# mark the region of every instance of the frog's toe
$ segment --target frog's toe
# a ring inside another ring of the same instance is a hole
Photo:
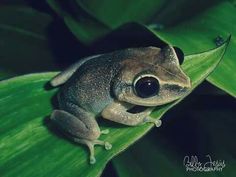
[[[146,117],[143,122],[146,123],[154,123],[156,127],[160,127],[162,123],[163,122],[159,119],[155,119],[150,117]]]
[[[112,147],[112,146],[109,142],[105,142],[105,144],[104,145],[106,150],[110,150]]]
[[[103,141],[99,140],[95,140],[93,141],[94,145],[100,145],[104,146],[106,150],[110,150],[112,147],[112,145],[108,142]]]
[[[156,127],[160,127],[162,125],[162,121],[159,119],[154,122],[154,123]]]
[[[90,159],[90,164],[95,164],[96,162],[96,158],[93,156],[91,156]]]
[[[104,129],[106,130],[102,130],[101,133],[102,134],[108,134],[109,133],[109,129]]]

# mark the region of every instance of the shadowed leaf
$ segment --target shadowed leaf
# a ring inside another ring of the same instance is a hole
[[[1,71],[0,78],[7,77],[10,75],[24,74],[24,73],[44,71],[55,69],[56,67],[53,63],[54,57],[51,50],[49,46],[49,42],[47,38],[47,28],[51,21],[52,20],[50,16],[27,7],[7,6],[0,6],[0,73]]]

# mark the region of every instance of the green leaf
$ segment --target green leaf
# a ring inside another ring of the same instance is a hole
[[[86,15],[79,15],[75,17],[71,13],[72,10],[68,11],[64,8],[64,5],[59,2],[55,0],[47,0],[47,2],[50,6],[64,21],[64,22],[70,30],[79,40],[85,44],[89,44],[93,42],[97,39],[102,37],[110,31],[109,27],[101,23],[94,18],[90,16]]]
[[[179,7],[185,6],[187,0],[181,0],[181,3],[174,1],[154,0],[149,1],[141,0],[133,0],[129,1],[119,0],[111,1],[105,0],[101,1],[81,0],[72,0],[64,2],[57,0],[47,0],[47,2],[50,6],[64,21],[67,26],[74,35],[82,42],[88,45],[103,37],[111,31],[111,30],[130,22],[149,23],[157,17],[155,17],[159,12],[159,11],[163,12],[162,8],[173,9],[180,9]],[[139,12],[142,11],[142,13]],[[162,27],[162,25],[159,26]]]
[[[161,10],[156,13],[155,18],[151,21],[154,23],[163,24],[160,26],[167,27],[171,27],[179,24],[185,21],[190,20],[191,20],[191,18],[199,14],[200,14],[212,6],[222,1],[220,0],[207,0],[209,1],[201,0],[196,1],[190,0],[177,0],[179,1],[173,0],[169,0],[168,2],[167,0],[165,6],[162,7]]]
[[[216,86],[222,89],[231,95],[236,97],[236,73],[234,72],[236,69],[236,62],[235,58],[236,54],[236,23],[235,25],[236,17],[235,15],[236,9],[231,3],[227,2],[223,2],[211,8],[202,14],[190,20],[180,24],[175,27],[166,30],[160,31],[152,30],[157,32],[155,33],[159,36],[164,40],[170,43],[183,49],[186,54],[201,51],[207,48],[216,46],[215,41],[217,37],[221,37],[225,40],[230,33],[232,36],[232,41],[224,57],[224,59],[217,68],[207,79],[209,81]]]
[[[90,44],[98,39],[102,38],[106,34],[111,30],[123,25],[126,23],[134,22],[143,24],[158,23],[157,27],[162,28],[168,25],[172,25],[176,23],[187,19],[202,11],[216,3],[221,0],[208,0],[207,2],[204,0],[200,0],[196,2],[185,0],[181,0],[177,1],[173,0],[151,0],[147,1],[143,0],[132,0],[128,1],[122,0],[115,0],[111,1],[107,0],[96,1],[92,0],[71,0],[67,1],[53,0],[47,0],[48,3],[52,8],[59,16],[63,18],[65,23],[74,35],[82,42],[86,44]]]
[[[148,0],[150,1],[142,0],[128,0],[130,1],[122,0],[112,0],[114,1],[106,0],[99,1],[87,0],[73,0],[77,2],[80,7],[103,23],[111,27],[111,28],[115,28],[119,26],[125,24],[123,23],[134,22],[145,23],[150,21],[163,6],[167,4],[165,0]]]
[[[48,26],[51,22],[51,17],[43,13],[39,12],[27,7],[9,6],[0,6],[0,66],[0,71],[1,73],[0,78],[9,76],[10,75],[23,74],[23,73],[44,71],[51,70],[54,68],[56,68],[53,62],[54,57],[51,50],[49,46],[49,42],[47,38],[47,30]]]
[[[99,176],[107,163],[111,158],[125,149],[141,137],[151,129],[154,125],[148,124],[142,126],[132,127],[118,125],[107,121],[101,121],[100,125],[101,129],[110,129],[110,134],[101,136],[102,139],[112,143],[113,147],[109,152],[100,147],[96,147],[95,151],[95,155],[97,159],[97,163],[93,165],[89,165],[88,160],[88,154],[87,149],[79,145],[70,142],[54,131],[48,119],[53,108],[51,104],[53,100],[53,96],[57,90],[48,90],[45,84],[57,73],[43,73],[37,74],[27,75],[0,82],[0,117],[1,121],[0,136],[0,149],[1,153],[0,160],[0,168],[1,176],[15,177],[18,176],[71,176]],[[203,81],[214,69],[222,57],[226,49],[228,42],[223,45],[215,49],[199,54],[187,56],[182,68],[192,80],[192,90]],[[172,103],[156,108],[152,115],[159,120],[163,114],[180,101],[179,100]]]
[[[77,2],[78,5],[89,14],[110,27],[115,28],[125,23],[132,22],[137,22],[143,24],[147,24],[155,22],[161,25],[158,27],[163,27],[167,25],[172,25],[185,20],[199,13],[209,7],[219,2],[221,0],[207,0],[209,1],[201,0],[196,1],[182,0],[167,0],[169,1],[163,0],[131,0],[127,1],[123,0],[112,0],[114,1],[104,0],[97,1],[91,0],[70,0]]]

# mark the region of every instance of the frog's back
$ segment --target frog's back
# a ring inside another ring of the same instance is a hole
[[[100,113],[104,108],[107,105],[113,101],[113,96],[111,90],[112,80],[119,70],[119,63],[113,61],[111,56],[107,55],[107,56],[100,57],[87,61],[76,70],[70,78],[62,87],[60,91],[60,95],[61,101],[71,102],[87,110],[96,114]]]

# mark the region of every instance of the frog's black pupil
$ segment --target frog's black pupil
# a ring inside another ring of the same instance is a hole
[[[135,86],[135,90],[136,92],[139,97],[146,98],[151,97],[157,94],[158,94],[159,90],[159,83],[157,79],[153,77],[144,77],[140,79],[136,82]]]

